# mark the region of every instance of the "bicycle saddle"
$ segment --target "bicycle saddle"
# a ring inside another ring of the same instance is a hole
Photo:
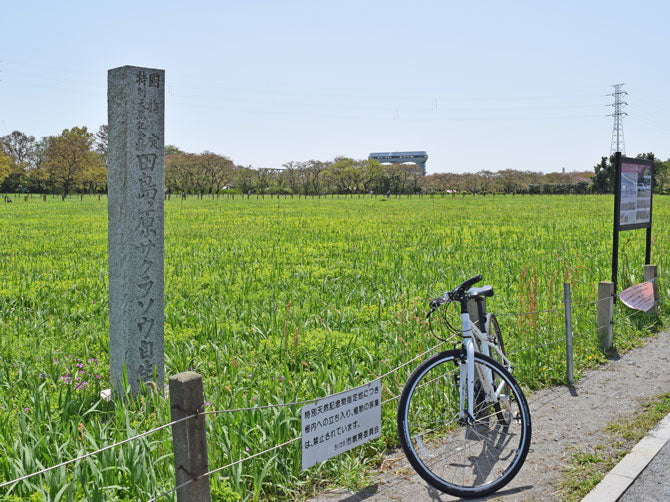
[[[492,286],[488,285],[486,286],[469,288],[466,293],[471,297],[491,297],[495,294]]]

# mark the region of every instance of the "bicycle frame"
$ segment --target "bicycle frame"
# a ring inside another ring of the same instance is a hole
[[[494,389],[491,373],[479,370],[475,376],[474,353],[479,352],[487,356],[491,355],[491,346],[495,350],[506,369],[511,369],[511,363],[496,344],[490,344],[485,324],[481,331],[472,323],[468,312],[461,312],[461,322],[463,338],[463,345],[466,352],[465,363],[460,364],[460,408],[459,415],[460,419],[465,421],[469,420],[474,422],[474,399],[475,377],[480,381],[487,403],[496,403],[505,388],[505,383],[501,382],[498,387]],[[486,314],[486,324],[489,324],[490,314]],[[464,407],[467,397],[467,413]]]

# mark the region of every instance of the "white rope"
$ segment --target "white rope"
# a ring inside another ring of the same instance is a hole
[[[161,426],[155,428],[119,442],[102,448],[92,452],[82,455],[78,457],[44,469],[33,473],[22,476],[13,480],[4,482],[0,484],[0,488],[16,483],[70,464],[124,444],[151,434],[157,431],[184,421],[198,416],[198,413],[190,416],[182,418]]]
[[[323,397],[306,400],[295,401],[291,402],[257,406],[231,409],[205,411],[200,414],[205,414],[216,415],[221,414],[248,411],[252,411],[276,408],[301,405],[312,403],[324,398]],[[357,387],[370,384],[400,370],[418,359],[435,350],[447,341],[441,341],[441,342],[416,356],[410,360],[365,383],[358,385]],[[354,388],[352,387],[339,392],[345,392]]]
[[[196,477],[178,485],[174,488],[159,495],[149,500],[148,502],[153,502],[158,499],[170,494],[189,484],[215,473],[242,463],[264,454],[300,440],[303,436],[299,436],[278,445],[236,461],[215,469],[209,471],[209,472],[196,476]]]
[[[564,306],[558,308],[550,309],[534,311],[522,312],[510,312],[494,313],[497,317],[506,316],[520,316],[533,315],[542,313],[561,312],[565,310]],[[571,306],[573,309],[597,304],[604,301],[611,301],[614,296],[610,296],[603,298],[589,302],[577,304]]]

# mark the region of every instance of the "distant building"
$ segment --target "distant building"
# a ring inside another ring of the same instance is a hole
[[[370,153],[368,158],[376,160],[383,164],[395,164],[414,163],[421,171],[424,176],[426,173],[426,162],[428,158],[428,154],[424,151],[410,151],[408,152],[386,152]]]

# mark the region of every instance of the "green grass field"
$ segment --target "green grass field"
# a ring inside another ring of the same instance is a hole
[[[563,282],[572,283],[576,374],[604,359],[597,349],[595,304],[598,281],[611,279],[612,196],[501,196],[491,197],[308,199],[195,199],[166,201],[165,234],[166,336],[166,375],[193,369],[203,375],[209,409],[224,409],[318,398],[368,381],[437,344],[424,323],[427,301],[478,272],[497,290],[488,310],[497,313],[518,380],[529,390],[565,381],[563,311],[517,317],[509,313],[562,308]],[[0,206],[0,483],[46,467],[170,421],[169,403],[152,392],[126,404],[99,402],[99,390],[108,387],[107,228],[106,199],[16,198],[14,203]],[[170,430],[164,431],[0,491],[0,500],[145,500],[175,486]],[[395,400],[383,406],[383,438],[301,473],[299,442],[212,476],[214,500],[259,500],[298,499],[331,483],[362,484],[365,467],[376,464],[385,448],[396,445]],[[300,435],[299,406],[213,416],[208,419],[209,462],[213,469]],[[655,197],[652,262],[659,265],[661,297],[669,295],[667,276],[670,266],[670,197]],[[661,321],[625,310],[619,302],[615,308],[615,344],[623,351],[662,323],[670,309],[663,305]],[[620,289],[643,280],[644,229],[620,234]],[[398,394],[414,363],[384,379],[384,399]]]

